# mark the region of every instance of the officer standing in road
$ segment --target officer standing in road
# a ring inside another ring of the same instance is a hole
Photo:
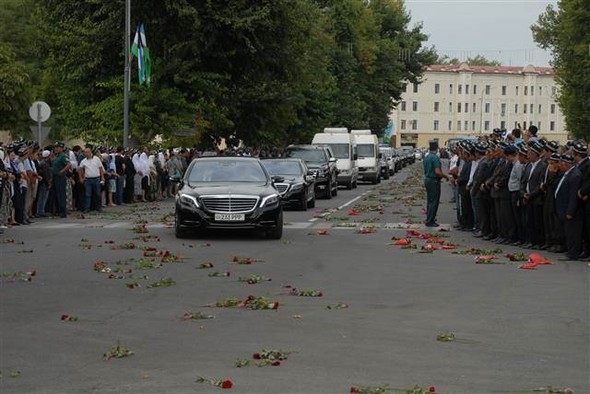
[[[70,168],[71,164],[69,159],[64,152],[65,145],[61,142],[55,143],[54,149],[55,157],[52,163],[53,185],[53,189],[56,203],[57,213],[61,218],[67,217],[66,194],[67,173]]]
[[[423,159],[424,180],[424,184],[427,194],[427,217],[425,223],[426,227],[438,227],[439,225],[436,221],[436,217],[440,200],[441,188],[440,182],[442,177],[448,180],[448,176],[442,172],[440,159],[437,154],[439,148],[438,141],[434,140],[429,142],[429,154]]]

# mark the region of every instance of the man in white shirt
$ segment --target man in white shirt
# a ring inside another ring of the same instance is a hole
[[[97,203],[96,211],[101,211],[101,187],[104,183],[105,175],[104,168],[101,159],[94,155],[89,147],[84,150],[85,157],[79,165],[78,171],[80,180],[85,187],[84,213],[90,212],[91,204],[93,197]]]

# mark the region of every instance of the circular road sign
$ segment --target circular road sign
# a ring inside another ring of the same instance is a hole
[[[35,101],[29,109],[29,114],[31,118],[35,121],[39,122],[43,122],[49,119],[51,112],[50,108],[48,104],[42,101]]]

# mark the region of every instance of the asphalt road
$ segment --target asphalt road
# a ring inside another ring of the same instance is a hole
[[[40,220],[32,225],[9,229],[0,238],[0,393],[211,393],[222,389],[196,382],[197,377],[232,380],[234,393],[348,393],[351,386],[385,386],[392,388],[435,387],[437,393],[529,392],[542,387],[571,388],[577,393],[589,393],[589,293],[587,262],[557,262],[556,255],[542,253],[556,264],[539,266],[534,270],[519,269],[520,262],[510,262],[503,254],[529,251],[503,246],[494,264],[475,264],[473,255],[452,253],[473,248],[493,249],[498,246],[472,238],[468,232],[436,232],[439,241],[456,244],[458,249],[420,253],[424,240],[412,238],[418,249],[405,249],[392,245],[392,237],[405,238],[407,228],[422,231],[424,198],[417,163],[378,185],[360,185],[356,190],[340,190],[337,198],[317,201],[317,208],[306,212],[286,211],[284,238],[278,242],[247,234],[212,234],[206,238],[176,240],[171,229],[173,200],[112,209],[100,215]],[[245,308],[218,308],[204,306],[231,297],[245,299],[252,294],[280,304],[277,310],[253,310]],[[263,350],[280,350],[289,357],[278,366],[257,367],[251,355]],[[452,224],[455,213],[449,201],[448,185],[442,185],[445,192],[438,222]],[[135,354],[106,361],[102,356],[118,343]],[[216,318],[203,320],[182,320],[185,312],[201,312]],[[291,289],[321,291],[322,297],[290,296]],[[273,279],[252,285],[238,280],[253,274]],[[166,250],[180,261],[163,263],[160,268],[140,269],[160,263]],[[174,286],[148,287],[162,278],[173,278]],[[96,272],[95,262],[104,262],[112,272]],[[437,335],[453,333],[455,341],[437,341]],[[250,359],[250,365],[239,368],[234,365],[238,359]],[[256,260],[251,264],[233,263],[234,258]],[[64,313],[79,320],[61,320]],[[197,269],[208,261],[214,268]],[[216,271],[230,276],[210,277]],[[137,233],[145,222],[147,233]],[[136,249],[122,249],[131,242]]]

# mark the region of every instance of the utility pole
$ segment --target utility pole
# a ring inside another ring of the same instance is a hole
[[[130,58],[129,54],[130,48],[130,39],[131,29],[130,25],[131,11],[131,0],[126,0],[125,9],[125,25],[124,70],[124,124],[123,143],[123,147],[126,148],[128,144],[129,130],[129,104],[130,82]]]

